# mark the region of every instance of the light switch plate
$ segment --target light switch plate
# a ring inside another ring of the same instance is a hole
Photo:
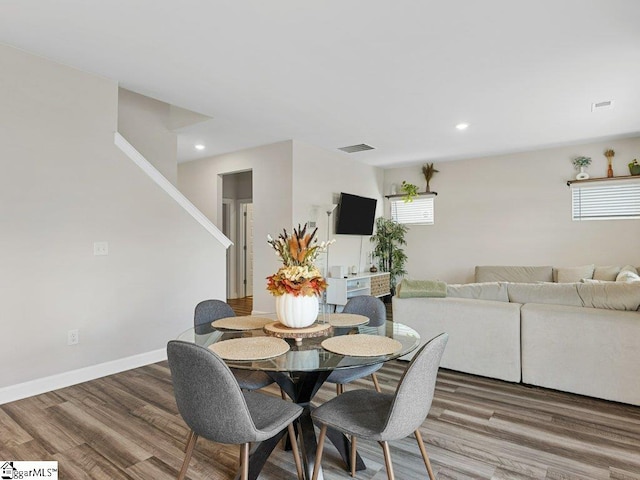
[[[108,255],[108,242],[104,241],[100,241],[102,242],[94,242],[94,254],[95,256]]]

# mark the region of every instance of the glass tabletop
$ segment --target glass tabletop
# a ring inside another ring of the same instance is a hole
[[[420,336],[415,330],[401,323],[387,321],[384,326],[372,327],[365,325],[349,327],[333,327],[327,335],[313,338],[304,338],[300,344],[291,339],[286,340],[290,347],[289,351],[279,356],[261,360],[251,360],[237,361],[225,360],[228,366],[240,369],[257,370],[277,372],[290,372],[299,371],[304,372],[343,369],[380,363],[400,357],[412,351],[420,345]],[[361,334],[385,336],[401,343],[401,349],[392,354],[377,356],[353,356],[334,353],[324,349],[320,344],[330,336]],[[261,329],[238,331],[216,329],[208,325],[203,325],[196,328],[192,328],[179,335],[178,340],[188,341],[204,347],[229,339],[262,336],[266,336],[265,332]]]

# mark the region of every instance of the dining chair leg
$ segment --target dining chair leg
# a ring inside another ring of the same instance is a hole
[[[319,472],[322,457],[325,438],[327,430],[327,425],[323,424],[321,428],[320,433],[318,439],[316,454],[315,462],[313,472],[312,480],[317,480]]]
[[[388,480],[395,480],[393,469],[388,442],[384,441],[379,442],[382,447],[384,455],[387,474]]]
[[[191,430],[188,437],[187,444],[185,450],[185,457],[180,471],[178,476],[178,480],[182,480],[185,478],[186,474],[190,461],[194,448],[198,438],[198,435],[192,430]]]
[[[426,451],[422,437],[418,428],[415,432],[416,439],[420,449],[430,480],[436,480],[430,463],[429,457]]]
[[[303,472],[299,452],[298,446],[293,424],[292,423],[288,425],[288,432],[290,440],[292,452],[294,456],[295,465],[298,477],[299,480],[303,480]]]
[[[357,438],[354,434],[351,437],[351,455],[350,459],[351,467],[351,476],[355,478],[356,464],[357,442]]]
[[[381,393],[381,390],[376,373],[375,372],[371,374],[371,377],[374,384],[375,390],[379,393]]]
[[[248,480],[249,468],[249,443],[245,443],[241,445],[241,453],[240,457],[241,469],[241,480]]]

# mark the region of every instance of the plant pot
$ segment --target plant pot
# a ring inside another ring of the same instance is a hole
[[[636,165],[630,164],[632,165],[629,165],[630,174],[633,175],[640,175],[640,164]]]
[[[305,296],[301,295],[297,296],[290,294],[284,294],[276,297],[276,312],[278,320],[284,325],[290,328],[304,328],[313,324],[317,318],[318,314],[319,302],[317,296]]]

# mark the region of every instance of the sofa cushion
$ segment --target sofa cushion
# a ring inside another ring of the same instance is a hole
[[[447,296],[450,297],[474,299],[489,300],[505,302],[509,302],[509,299],[507,291],[507,284],[502,282],[487,282],[485,283],[455,284],[447,284]]]
[[[616,278],[616,282],[633,282],[640,281],[640,275],[638,275],[638,270],[634,267],[629,265],[625,265],[618,274]]]
[[[531,283],[539,281],[552,282],[552,266],[475,266],[475,283],[488,282],[512,282]]]
[[[562,267],[553,269],[554,275],[553,280],[558,283],[570,283],[579,282],[583,279],[592,279],[594,274],[595,267],[592,263],[591,265],[578,266],[574,267]]]
[[[583,302],[579,294],[575,283],[566,283],[562,284],[548,283],[539,283],[535,284],[527,283],[508,283],[507,286],[509,301],[524,304],[528,303],[551,304],[583,307]]]
[[[621,266],[596,266],[593,273],[593,279],[596,280],[611,281],[615,281],[617,276],[621,270]]]
[[[608,282],[599,284],[591,284],[583,283],[577,284],[577,291],[582,300],[583,306],[593,308],[633,311],[637,311],[640,306],[640,283],[630,283]]]

